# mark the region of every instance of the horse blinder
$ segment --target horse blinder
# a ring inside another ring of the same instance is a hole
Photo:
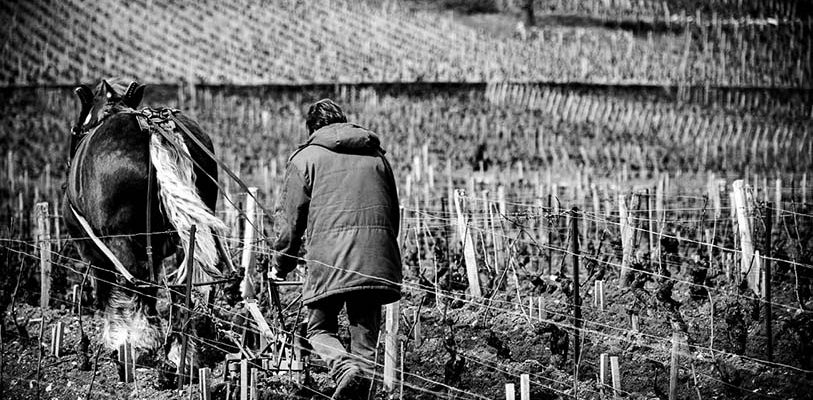
[[[75,88],[73,91],[80,102],[80,110],[72,130],[74,134],[78,133],[81,129],[93,105],[93,93],[89,87],[82,85]]]
[[[130,83],[122,98],[123,103],[129,107],[135,109],[139,106],[142,100],[145,86],[147,86],[134,81]]]

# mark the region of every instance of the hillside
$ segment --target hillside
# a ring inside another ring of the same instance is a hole
[[[153,1],[10,0],[0,4],[0,20],[5,28],[0,31],[0,85],[65,84],[93,81],[100,76],[129,75],[150,83],[186,81],[220,84],[300,83],[309,82],[538,81],[671,85],[675,84],[808,87],[811,76],[811,17],[795,8],[764,8],[778,17],[770,20],[754,18],[749,8],[728,7],[740,14],[720,16],[711,8],[686,8],[679,14],[655,12],[656,6],[639,8],[641,13],[610,12],[597,6],[589,9],[537,5],[536,26],[512,26],[516,14],[467,14],[424,6],[420,2],[325,0],[314,2],[203,1],[194,3]],[[500,33],[488,28],[482,20],[499,20]],[[561,14],[582,13],[580,18],[561,18]]]

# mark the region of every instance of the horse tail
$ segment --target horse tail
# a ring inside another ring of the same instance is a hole
[[[192,159],[181,132],[156,126],[155,129],[162,129],[164,134],[153,132],[150,141],[150,155],[158,185],[158,194],[166,216],[177,231],[185,253],[185,258],[174,274],[177,284],[184,282],[187,273],[188,253],[190,237],[189,231],[192,225],[197,225],[197,230],[195,239],[194,264],[192,279],[196,283],[204,283],[220,276],[220,271],[215,267],[218,257],[214,235],[223,234],[227,229],[226,225],[205,205],[196,188]]]

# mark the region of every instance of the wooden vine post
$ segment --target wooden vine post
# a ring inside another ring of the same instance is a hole
[[[79,289],[79,285],[75,283],[72,287],[71,296],[71,312],[78,314],[82,312],[79,305],[79,296],[81,296]]]
[[[250,375],[249,398],[252,400],[259,400],[257,387],[258,377],[258,369],[254,367],[250,367]]]
[[[186,331],[186,327],[191,316],[192,279],[194,264],[195,238],[196,236],[196,225],[192,224],[190,228],[189,237],[189,247],[187,251],[187,258],[185,286],[185,300],[183,314],[184,315],[181,334],[181,350],[177,373],[178,379],[178,390],[183,389],[185,374],[186,358],[188,347],[188,335]]]
[[[734,203],[737,218],[741,252],[742,252],[740,274],[747,274],[747,281],[748,287],[757,292],[758,282],[758,273],[757,269],[753,268],[754,261],[754,247],[752,237],[752,225],[750,219],[752,214],[743,180],[737,180],[732,183]]]
[[[765,218],[765,236],[764,240],[765,244],[764,272],[764,281],[763,285],[765,305],[765,323],[766,349],[767,361],[773,362],[773,348],[772,325],[772,304],[771,281],[771,268],[772,246],[772,216],[770,212],[770,203],[765,205],[768,210],[763,214]]]
[[[451,160],[447,158],[446,162],[445,171],[447,183],[447,191],[448,195],[447,202],[443,203],[442,207],[446,206],[446,211],[451,212],[455,206],[454,201],[455,195],[455,191],[452,174],[451,165]],[[451,236],[447,236],[447,239],[452,239],[452,241],[447,241],[447,245],[450,245],[453,241],[456,242]],[[455,229],[450,232],[454,235]]]
[[[455,190],[454,195],[454,201],[457,218],[457,228],[458,235],[463,244],[463,251],[470,291],[471,295],[476,299],[482,297],[474,249],[474,244],[470,233],[468,229],[467,221],[462,210],[461,202],[462,190]]]
[[[257,211],[255,199],[259,190],[255,187],[250,187],[246,196],[245,213],[245,221],[243,239],[243,249],[241,257],[241,263],[244,273],[244,278],[241,287],[241,294],[244,299],[255,298],[254,287],[254,270],[253,272],[254,262],[253,252],[254,246]]]
[[[53,205],[53,213],[54,219],[53,217],[54,224],[53,231],[55,238],[55,242],[58,253],[62,248],[61,232],[59,213],[59,199],[55,197]]]
[[[550,275],[552,274],[553,256],[553,244],[554,236],[553,218],[554,214],[552,210],[553,210],[553,193],[548,194],[548,207],[547,211],[548,219],[548,235],[547,239],[548,253],[548,259],[547,274]]]
[[[400,314],[400,305],[398,301],[384,306],[386,307],[385,324],[385,348],[384,361],[383,384],[386,391],[391,392],[395,390],[396,375],[398,358],[398,334]]]
[[[591,183],[590,186],[592,197],[592,202],[594,217],[595,221],[594,222],[595,238],[596,242],[600,240],[599,216],[600,214],[600,199],[599,199],[597,187],[595,183]]]
[[[508,211],[507,210],[507,206],[505,194],[505,189],[504,185],[499,185],[497,189],[499,212],[503,218],[507,215]]]
[[[198,370],[199,378],[199,384],[200,400],[212,400],[211,383],[210,384],[211,376],[211,369],[207,367],[206,368],[202,368]]]
[[[620,231],[622,246],[622,259],[619,280],[619,287],[623,288],[626,287],[631,263],[634,232],[631,221],[631,217],[626,204],[624,194],[618,195],[620,223]]]
[[[422,335],[421,320],[420,309],[416,308],[414,311],[414,323],[413,332],[414,342],[416,347],[420,347],[422,343]]]
[[[669,400],[677,400],[677,394],[678,378],[680,354],[686,347],[687,339],[685,333],[676,330],[673,334],[672,343],[670,370]]]
[[[655,198],[655,203],[657,223],[656,228],[660,232],[661,227],[665,224],[664,201],[664,194],[665,194],[668,177],[668,175],[665,175],[660,178],[656,187]]]
[[[505,386],[506,400],[515,400],[515,384],[513,383],[506,383]]]
[[[782,179],[776,179],[775,184],[775,198],[774,203],[776,220],[781,223],[782,201]]]
[[[619,361],[618,356],[610,356],[609,358],[611,370],[612,383],[613,387],[614,398],[617,399],[620,397],[621,385],[621,379]]]
[[[544,298],[541,296],[537,298],[538,319],[541,321],[546,319],[547,317],[547,312],[543,305]]]
[[[602,280],[594,280],[594,306],[598,308],[598,310],[603,311],[605,310],[605,304],[604,281]]]
[[[250,390],[250,370],[248,360],[244,358],[240,362],[240,400],[249,400]]]
[[[722,214],[722,206],[719,187],[719,183],[715,175],[716,174],[711,173],[707,185],[708,198],[713,208],[713,218],[716,220],[720,218]]]
[[[415,202],[413,215],[415,227],[414,234],[415,232],[415,247],[417,252],[417,256],[418,264],[420,265],[422,247],[422,243],[420,239],[420,234],[422,225],[421,218],[420,193],[417,193],[415,197]],[[429,257],[427,254],[427,260]]]
[[[731,221],[732,232],[734,236],[735,246],[738,242],[739,238],[737,222],[737,209],[736,204],[737,204],[733,190],[728,193],[729,197],[729,217]],[[733,279],[735,284],[738,284],[739,280],[739,273],[735,273],[733,263],[728,263],[726,267],[726,274],[729,281]],[[729,253],[726,257],[733,257],[733,253]]]
[[[399,360],[399,365],[402,366],[400,370],[399,389],[399,399],[404,399],[404,388],[405,376],[404,378],[405,368],[403,368],[405,364],[405,346],[403,341],[399,341],[399,349],[400,353]]]
[[[604,398],[606,392],[607,382],[607,377],[608,353],[601,353],[599,357],[599,392],[602,399]]]
[[[260,170],[262,178],[262,184],[264,201],[268,201],[274,198],[271,196],[271,192],[269,183],[269,175],[270,173],[269,168],[264,159],[260,159]]]
[[[656,250],[655,235],[655,225],[654,221],[653,208],[654,200],[652,195],[647,188],[646,193],[647,204],[646,202],[648,228],[647,226],[648,233],[648,237],[650,258],[651,261],[657,261],[655,250]]]
[[[498,234],[497,232],[499,225],[496,218],[494,210],[497,206],[492,203],[487,204],[488,211],[487,215],[490,223],[490,230],[494,252],[494,259],[495,271],[500,271],[508,266],[504,267],[503,254],[503,238],[502,234]]]
[[[445,252],[446,260],[451,260],[451,244],[453,241],[453,230],[449,226],[449,224],[443,224],[443,233],[445,246]],[[442,215],[448,215],[451,209],[447,209],[447,202],[441,202],[441,209]],[[445,284],[450,288],[451,282],[451,274],[447,273],[446,276],[446,280]],[[440,300],[446,299],[438,297]],[[451,196],[449,201],[452,201]],[[437,303],[440,305],[441,301]],[[403,230],[403,227],[400,229]]]
[[[49,219],[49,208],[47,202],[40,202],[35,205],[34,213],[37,224],[36,240],[38,244],[40,261],[40,277],[41,281],[40,306],[43,309],[49,309],[52,271],[51,260],[50,226]]]
[[[581,306],[581,301],[579,291],[580,286],[579,279],[580,272],[579,269],[579,239],[578,216],[578,208],[574,207],[570,211],[571,233],[571,242],[573,275],[573,295],[574,317],[574,392],[578,395],[577,391],[579,376],[579,368],[581,352],[580,345],[580,330],[582,325]]]
[[[118,353],[119,369],[120,380],[126,383],[130,383],[134,381],[134,377],[135,363],[133,351],[131,344],[126,342],[119,346]]]
[[[520,400],[530,400],[530,379],[529,374],[520,374]]]
[[[64,326],[61,321],[57,321],[52,328],[51,335],[51,352],[55,357],[59,358],[63,355],[62,352],[62,347],[64,336]]]

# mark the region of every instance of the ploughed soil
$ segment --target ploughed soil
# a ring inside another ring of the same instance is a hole
[[[813,399],[813,376],[799,370],[811,368],[813,320],[810,314],[786,307],[774,307],[774,365],[765,361],[764,306],[722,289],[711,294],[694,292],[691,285],[678,283],[666,294],[663,282],[638,276],[627,289],[619,289],[615,277],[605,276],[606,303],[603,311],[593,304],[592,277],[582,287],[584,325],[580,340],[581,354],[578,382],[574,381],[571,282],[521,264],[516,273],[504,274],[502,279],[484,280],[485,299],[473,300],[465,294],[463,279],[457,275],[447,282],[455,296],[442,295],[438,303],[426,267],[421,285],[406,293],[401,303],[400,335],[405,363],[403,386],[397,383],[394,395],[417,399],[442,398],[504,398],[505,383],[514,383],[519,394],[520,374],[529,374],[532,399],[599,398],[601,390],[611,393],[611,373],[608,365],[605,388],[598,384],[601,353],[619,357],[621,397],[633,399],[668,399],[673,331],[688,333],[688,344],[678,348],[677,393],[681,399]],[[16,305],[18,329],[8,313],[4,323],[2,357],[2,399],[169,399],[199,397],[197,384],[183,390],[167,389],[157,369],[137,367],[133,384],[120,382],[116,353],[99,345],[104,321],[99,314],[85,313],[81,319],[89,342],[86,351],[80,351],[79,317],[63,307],[44,311],[26,304]],[[291,376],[260,375],[258,391],[259,398],[329,398],[334,388],[324,365],[314,355],[308,378],[301,384],[294,383]],[[794,306],[795,288],[782,273],[776,275],[774,303]],[[215,398],[226,398],[223,361],[210,360]],[[65,325],[63,356],[57,358],[50,352],[51,328],[57,320]],[[705,284],[726,288],[726,275],[718,273]],[[676,277],[691,277],[694,265],[684,265],[674,271]],[[408,273],[417,282],[416,265],[407,263]],[[639,328],[633,331],[630,317],[637,314]],[[290,289],[283,297],[283,302],[294,300]],[[528,312],[529,297],[535,305],[532,316]],[[383,334],[378,361],[383,364]],[[416,314],[420,316],[420,329],[414,323]],[[233,384],[229,390],[237,397],[237,389]],[[375,398],[387,398],[380,389]],[[37,319],[45,317],[42,329]],[[540,297],[544,312],[539,313]]]

